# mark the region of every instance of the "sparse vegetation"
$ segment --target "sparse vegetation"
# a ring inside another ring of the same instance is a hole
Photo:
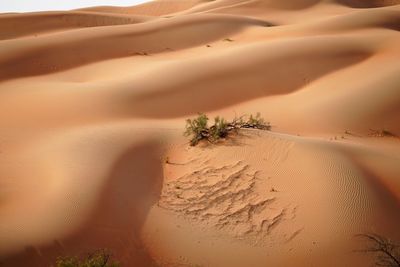
[[[150,55],[146,52],[137,52],[134,54],[144,56],[148,56]]]
[[[62,257],[58,258],[54,267],[118,267],[121,265],[111,259],[111,254],[105,250],[100,250],[93,253],[89,254],[85,257],[80,259],[76,257]]]
[[[227,137],[228,133],[228,124],[225,120],[225,119],[218,116],[214,119],[214,125],[210,127],[209,132],[212,143],[213,142],[217,141],[218,139]]]
[[[192,136],[192,138],[190,142],[192,146],[196,145],[200,140],[209,138],[209,129],[207,125],[209,120],[207,116],[204,114],[199,114],[199,116],[195,119],[187,119],[186,122],[186,129],[184,133],[185,136]]]
[[[376,257],[376,261],[375,262],[376,266],[391,267],[400,267],[400,245],[395,243],[391,240],[385,237],[383,237],[377,234],[360,234],[356,236],[362,238],[368,242],[368,245],[365,249],[357,250],[357,252],[374,253]]]
[[[231,132],[236,131],[243,128],[250,128],[264,130],[270,130],[271,128],[270,124],[261,117],[258,112],[257,115],[243,116],[236,118],[231,122],[227,122],[224,118],[218,116],[214,118],[214,123],[210,128],[208,125],[209,118],[204,114],[199,114],[197,118],[193,119],[186,119],[186,129],[184,133],[185,136],[191,136],[190,144],[193,146],[197,145],[201,140],[206,140],[210,142],[210,143],[214,143],[223,138],[226,138]]]
[[[388,130],[386,129],[380,129],[378,130],[374,129],[370,129],[370,133],[369,136],[376,137],[397,137],[397,136]]]

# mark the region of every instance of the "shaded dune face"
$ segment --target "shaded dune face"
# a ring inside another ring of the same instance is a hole
[[[182,63],[186,70],[192,74],[168,84],[151,81],[146,86],[147,90],[138,94],[134,91],[130,94],[124,92],[120,107],[127,106],[135,116],[155,118],[172,117],[192,114],[199,110],[209,111],[260,97],[287,94],[292,93],[322,76],[365,60],[370,56],[369,52],[346,47],[342,51],[339,47],[340,43],[335,46],[335,40],[323,40],[315,39],[304,42],[299,40],[296,44],[279,44],[281,48],[287,45],[294,45],[298,48],[290,53],[284,49],[276,49],[273,55],[264,52],[278,47],[260,45],[246,48],[236,52],[232,52],[227,55],[222,54],[209,60],[193,61]],[[173,64],[169,70],[156,70],[153,75],[159,77],[177,77],[182,68],[177,64],[176,68]],[[209,63],[218,61],[229,62],[224,68],[216,67]],[[200,100],[190,105],[180,105],[181,101],[188,102],[193,98]],[[200,73],[194,71],[204,65],[211,65],[208,69]],[[161,103],[168,103],[165,109],[153,109],[154,104],[161,107]],[[130,103],[138,101],[136,106],[130,106]],[[295,78],[286,80],[287,75]],[[140,85],[148,81],[139,81]],[[207,101],[210,97],[215,101]],[[188,87],[194,89],[188,92]],[[260,53],[252,54],[255,50]]]
[[[115,256],[122,264],[129,265],[138,265],[149,266],[152,262],[151,258],[147,254],[143,247],[140,232],[150,208],[157,202],[160,195],[162,183],[162,170],[160,161],[161,155],[160,146],[153,142],[143,142],[128,149],[118,158],[112,167],[106,182],[103,186],[99,201],[91,217],[84,227],[76,234],[76,239],[72,236],[65,241],[66,246],[75,249],[78,247],[87,247],[92,248],[93,246],[106,247],[115,252]],[[63,253],[71,253],[68,250]]]
[[[89,214],[82,224],[67,236],[53,236],[49,243],[45,245],[28,245],[21,251],[3,260],[4,266],[50,266],[57,257],[65,255],[83,255],[96,249],[108,248],[121,263],[127,266],[148,266],[152,265],[152,260],[143,248],[140,232],[150,208],[157,202],[160,195],[162,182],[162,171],[160,161],[160,146],[152,141],[147,141],[126,148],[112,163],[109,171],[101,184],[94,185],[100,188]],[[75,208],[78,215],[80,209],[84,209],[84,205],[77,204]],[[67,195],[65,201],[77,201]],[[39,229],[44,235],[47,229]],[[52,215],[56,216],[58,210],[54,210]],[[86,179],[94,179],[87,175]],[[74,196],[83,198],[86,196]],[[65,181],[69,182],[74,183],[74,181]],[[48,216],[52,216],[51,212]],[[70,218],[72,222],[74,218]],[[47,227],[55,227],[50,225]]]
[[[271,0],[263,1],[259,0],[250,2],[255,2],[264,5],[266,5],[272,8],[284,9],[293,10],[304,9],[309,8],[321,2],[331,2],[336,3],[354,8],[369,8],[382,7],[387,6],[396,5],[400,3],[398,0],[321,0],[304,0],[282,1]]]
[[[258,1],[258,3],[266,5],[271,8],[283,9],[290,10],[294,10],[305,9],[311,7],[320,2],[320,0],[297,0],[289,2],[272,0],[268,1]]]
[[[400,1],[396,0],[369,0],[365,1],[361,0],[336,0],[337,3],[341,4],[354,8],[369,8],[380,7],[396,5],[400,4]]]
[[[234,267],[251,266],[371,266],[375,256],[352,252],[367,245],[353,236],[366,232],[374,232],[395,240],[400,240],[400,91],[400,2],[396,0],[186,0],[157,0],[132,7],[97,7],[68,11],[0,15],[0,267],[51,266],[59,256],[72,255],[82,256],[99,249],[108,249],[123,266],[153,267],[190,266]],[[199,112],[207,112],[212,123],[214,116],[232,117],[259,112],[272,126],[273,132],[243,130],[216,144],[201,143],[193,148],[183,135],[185,119],[195,116]]]

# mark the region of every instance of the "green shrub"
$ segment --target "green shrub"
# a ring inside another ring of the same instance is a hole
[[[241,128],[252,128],[262,130],[271,130],[271,125],[262,118],[260,113],[257,113],[256,116],[250,115],[250,117],[245,121],[242,120],[240,123],[241,123]]]
[[[186,119],[186,126],[184,134],[186,136],[191,136],[190,144],[193,146],[197,145],[201,140],[206,140],[210,142],[210,143],[214,143],[222,138],[226,138],[230,132],[238,130],[242,128],[250,128],[264,130],[270,130],[271,128],[270,124],[263,119],[259,113],[255,116],[252,115],[248,116],[243,116],[236,118],[231,122],[227,122],[224,118],[217,116],[214,120],[214,125],[208,128],[208,122],[209,118],[204,114],[200,113],[197,118],[193,119]]]
[[[370,131],[369,136],[376,137],[399,137],[397,136],[388,130],[386,129],[381,129],[377,130],[373,129],[370,129]]]
[[[79,260],[75,257],[62,257],[64,258],[59,258],[56,262],[56,267],[73,267],[80,266]]]
[[[192,119],[187,119],[186,122],[186,129],[184,135],[187,136],[192,136],[191,143],[192,146],[196,145],[198,142],[206,137],[205,134],[209,135],[208,134],[208,125],[207,127],[208,121],[208,117],[204,114],[200,113],[196,119],[190,120]]]
[[[111,254],[104,250],[100,250],[93,253],[82,259],[78,259],[77,257],[61,257],[57,259],[55,267],[120,267],[119,263],[116,262],[111,260]]]
[[[228,134],[228,124],[225,119],[218,116],[214,119],[214,124],[210,129],[210,137],[213,142],[216,141],[221,138],[225,138]]]

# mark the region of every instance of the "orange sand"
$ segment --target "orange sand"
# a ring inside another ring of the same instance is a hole
[[[63,12],[47,12],[0,15],[0,266],[50,266],[59,255],[80,255],[101,248],[108,248],[124,266],[214,266],[218,267],[265,266],[371,266],[375,260],[370,256],[352,251],[365,245],[353,236],[359,233],[374,232],[400,241],[400,139],[393,137],[370,137],[369,131],[385,129],[400,136],[400,0],[157,0],[134,7],[99,7]],[[195,116],[197,111],[232,118],[237,114],[259,113],[273,125],[272,133],[245,129],[237,136],[218,145],[189,146],[182,134],[186,118]]]

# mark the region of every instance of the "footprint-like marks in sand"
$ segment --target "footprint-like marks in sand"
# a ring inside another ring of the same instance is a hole
[[[226,230],[229,234],[239,238],[250,236],[254,236],[258,238],[262,238],[268,235],[278,227],[283,220],[290,220],[293,216],[295,209],[278,203],[276,193],[270,191],[266,188],[262,188],[263,180],[268,177],[263,178],[260,171],[256,171],[242,161],[239,161],[230,165],[226,165],[219,167],[205,166],[164,184],[159,202],[159,206],[183,216],[188,219],[203,222],[222,230]]]

